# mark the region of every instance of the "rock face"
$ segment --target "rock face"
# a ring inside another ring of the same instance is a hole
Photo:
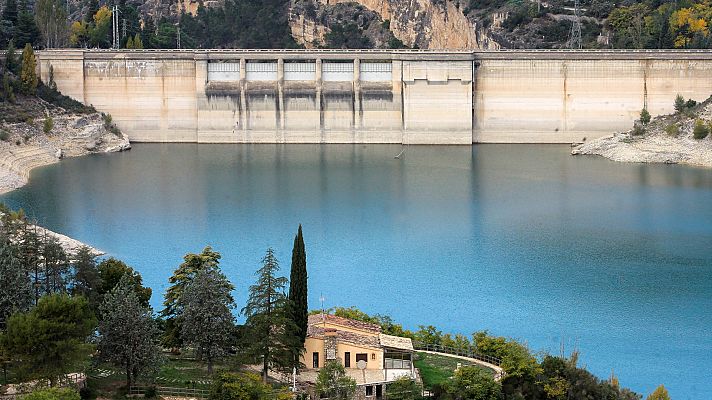
[[[297,42],[309,47],[324,45],[324,36],[330,29],[330,24],[335,22],[324,15],[333,15],[332,10],[337,6],[346,4],[359,5],[375,13],[385,27],[391,31],[393,35],[407,46],[425,49],[499,49],[499,44],[491,38],[487,29],[470,20],[463,12],[458,3],[440,0],[364,0],[351,1],[329,0],[292,0],[289,21],[293,36]],[[364,29],[376,47],[386,47],[376,45],[378,41],[373,39],[368,29]]]

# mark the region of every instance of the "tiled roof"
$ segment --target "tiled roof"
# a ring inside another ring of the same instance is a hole
[[[326,323],[356,329],[377,334],[380,333],[381,329],[380,325],[345,318],[327,314],[314,314],[308,316],[308,325],[323,324],[326,318]]]
[[[395,336],[383,334],[379,334],[379,339],[381,346],[391,348],[402,350],[412,351],[414,350],[411,339],[409,338]]]

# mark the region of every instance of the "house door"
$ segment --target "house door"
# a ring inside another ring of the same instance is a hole
[[[345,352],[344,357],[344,367],[346,368],[350,368],[351,364],[350,361],[350,352]]]

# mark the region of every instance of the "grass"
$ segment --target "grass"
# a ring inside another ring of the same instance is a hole
[[[445,383],[453,376],[459,362],[463,366],[474,366],[493,374],[495,372],[490,369],[467,361],[459,358],[420,352],[418,352],[417,357],[414,362],[415,367],[419,369],[423,383],[426,388],[430,388]]]

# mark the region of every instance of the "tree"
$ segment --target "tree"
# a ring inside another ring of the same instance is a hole
[[[454,399],[461,400],[501,400],[503,396],[500,384],[495,381],[492,375],[475,366],[463,366],[456,371],[452,382],[448,385],[447,392],[451,394]]]
[[[0,329],[4,328],[6,320],[13,312],[25,312],[32,304],[32,292],[30,280],[22,264],[18,248],[13,244],[7,236],[2,235],[0,238]]]
[[[126,44],[125,48],[128,49],[132,49],[134,48],[134,44],[133,37],[131,36],[129,36],[127,41]]]
[[[17,20],[17,4],[15,0],[7,0],[3,9],[2,14],[0,14],[0,46],[5,47],[9,41],[11,41],[14,35],[14,31]]]
[[[80,47],[86,47],[90,41],[89,34],[90,25],[83,21],[76,21],[71,24],[70,30],[70,35],[69,40],[72,45]]]
[[[42,252],[44,260],[44,289],[46,294],[66,292],[66,282],[69,272],[69,267],[68,258],[60,243],[54,238],[48,238],[44,244]]]
[[[664,385],[660,385],[645,399],[648,400],[670,400],[670,397],[668,392]]]
[[[206,361],[208,373],[213,373],[213,361],[225,355],[230,345],[231,333],[234,326],[234,318],[231,311],[234,307],[234,301],[230,292],[235,289],[228,280],[219,270],[211,268],[198,271],[191,283],[184,290],[178,302],[183,310],[181,321],[182,328],[181,335],[183,342],[195,348],[197,352],[198,358]]]
[[[67,29],[67,16],[65,6],[58,0],[38,0],[35,4],[35,16],[38,27],[44,39],[45,48],[59,47],[66,43]]]
[[[36,307],[26,313],[16,313],[7,320],[6,331],[0,338],[0,342],[9,355],[19,376],[24,379],[48,379],[52,387],[68,372],[75,371],[81,361],[85,360],[92,348],[85,342],[96,326],[96,321],[87,301],[82,297],[70,297],[64,293],[41,297]]]
[[[261,358],[263,366],[262,372],[264,382],[267,382],[269,369],[291,370],[293,359],[291,350],[298,339],[291,334],[295,329],[291,320],[288,316],[287,304],[288,300],[284,292],[287,281],[285,277],[277,277],[276,274],[279,270],[279,263],[270,247],[262,261],[262,266],[257,272],[258,279],[255,285],[250,286],[247,304],[242,310],[242,314],[247,317],[246,326],[251,339],[246,345],[247,353],[256,358]]]
[[[327,398],[331,400],[348,400],[352,399],[356,389],[356,381],[352,378],[346,375],[345,369],[340,362],[332,360],[326,363],[326,365],[319,371],[316,382],[315,389],[318,395],[322,398]]]
[[[101,279],[101,284],[99,292],[102,296],[112,290],[120,281],[124,275],[128,275],[128,279],[132,284],[141,305],[148,306],[152,293],[152,288],[147,288],[142,286],[142,279],[141,275],[123,262],[112,257],[103,261],[98,265],[99,275]]]
[[[271,393],[271,386],[262,382],[259,375],[252,373],[221,373],[218,378],[213,381],[209,396],[209,400],[263,400],[268,398]]]
[[[685,100],[683,96],[679,94],[678,93],[675,99],[674,106],[674,107],[677,112],[681,112],[685,110],[686,106],[685,104]]]
[[[161,315],[166,318],[166,330],[164,338],[164,345],[168,347],[177,348],[181,346],[181,333],[180,318],[182,313],[183,307],[179,300],[183,294],[186,288],[193,280],[199,271],[206,270],[217,270],[221,256],[218,252],[213,251],[211,247],[207,245],[200,254],[187,253],[184,257],[184,262],[177,268],[169,279],[171,285],[166,291],[164,303],[164,308],[161,312]]]
[[[6,72],[8,71],[16,74],[18,66],[15,53],[15,48],[14,41],[10,39],[5,56],[5,64]]]
[[[644,108],[641,110],[640,117],[640,121],[643,125],[647,125],[651,120],[651,116],[650,114],[646,108]]]
[[[308,308],[306,256],[301,224],[300,223],[297,235],[295,236],[292,254],[292,259],[289,284],[289,298],[290,316],[296,328],[296,336],[299,340],[299,348],[293,349],[293,356],[294,360],[293,367],[299,367],[300,356],[303,351],[307,333],[308,317]]]
[[[2,14],[0,15],[0,19],[8,21],[13,25],[17,23],[18,15],[17,5],[16,0],[7,0],[5,3]]]
[[[423,398],[422,393],[422,387],[417,384],[414,380],[407,377],[400,377],[388,385],[386,389],[387,397],[390,400],[418,400]]]
[[[38,83],[38,78],[36,74],[36,59],[31,44],[27,43],[23,51],[22,56],[21,85],[22,89],[25,94],[35,94]]]
[[[93,310],[97,310],[99,305],[100,299],[99,291],[101,286],[101,280],[97,266],[96,257],[88,246],[81,246],[77,252],[73,266],[73,283],[71,293],[75,296],[80,295],[86,298]]]
[[[10,81],[9,73],[6,70],[3,75],[3,100],[12,103],[16,102],[15,101],[14,91]]]
[[[26,224],[22,233],[22,237],[19,243],[19,249],[22,262],[27,272],[30,276],[34,294],[34,304],[36,305],[43,290],[44,272],[41,258],[43,245],[42,241],[36,231],[35,227],[30,228],[30,226]]]
[[[71,388],[46,388],[44,389],[37,390],[30,393],[19,397],[20,400],[80,400],[80,396],[78,392]]]
[[[38,44],[41,38],[41,34],[36,24],[34,16],[27,8],[23,1],[20,5],[18,15],[18,20],[14,32],[14,39],[16,44],[24,47],[27,43],[33,46]]]
[[[141,42],[145,48],[149,49],[154,48],[156,29],[155,23],[152,17],[149,14],[144,20],[143,28],[141,32]]]
[[[89,37],[91,46],[102,48],[106,48],[110,46],[109,33],[111,27],[112,13],[110,9],[104,4],[93,16],[93,25],[89,30]]]
[[[142,39],[139,33],[136,33],[133,43],[135,49],[143,49],[144,47],[142,40]]]
[[[132,276],[127,273],[120,280],[116,287],[106,294],[100,308],[102,319],[98,327],[99,335],[98,349],[101,358],[125,370],[127,388],[131,387],[138,377],[149,372],[155,372],[159,365],[161,357],[159,342],[159,332],[150,307],[143,305],[136,293]]]
[[[99,1],[97,0],[89,0],[88,4],[88,8],[86,13],[84,17],[84,21],[91,24],[93,16],[98,12],[100,8]]]

